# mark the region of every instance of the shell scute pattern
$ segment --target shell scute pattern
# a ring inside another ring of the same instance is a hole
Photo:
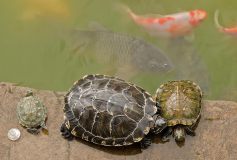
[[[108,111],[107,106],[108,102],[108,98],[109,99],[111,94],[113,94],[111,91],[103,90],[99,91],[95,94],[95,98],[96,97],[92,103],[92,104],[97,110],[101,112],[104,111]]]
[[[193,82],[185,80],[180,80],[182,81],[170,81],[170,82],[163,85],[157,90],[157,96],[156,98],[159,102],[161,106],[162,114],[161,116],[167,119],[168,121],[168,126],[173,126],[177,124],[190,125],[191,125],[196,122],[200,115],[202,94],[201,90],[199,86]]]
[[[82,126],[78,125],[72,129],[71,133],[76,136],[78,137],[82,137],[82,136],[85,132],[86,131]]]
[[[107,107],[109,112],[113,115],[119,115],[123,114],[124,110],[124,106],[128,103],[130,102],[121,94],[115,94],[111,96],[110,96],[109,100],[108,98]]]
[[[144,136],[145,135],[143,131],[137,128],[136,128],[133,134],[133,140],[134,142],[138,142],[141,141]]]
[[[142,91],[139,91],[137,86],[136,88],[134,87],[129,87],[129,89],[127,89],[127,94],[130,96],[127,98],[134,99],[134,97],[138,97],[136,99],[136,101],[142,108],[145,104],[145,98],[143,93],[145,92],[142,93]]]
[[[23,98],[20,101],[17,106],[17,115],[19,122],[22,126],[26,127],[28,131],[33,131],[30,133],[38,133],[37,130],[40,127],[42,127],[46,129],[45,123],[47,116],[47,109],[39,99],[38,97],[34,96],[32,91],[28,91],[27,95]]]
[[[92,81],[92,88],[97,88],[98,90],[102,89],[109,83],[109,79],[99,79]]]
[[[126,115],[135,121],[138,122],[140,121],[144,114],[143,110],[145,110],[141,107],[136,105],[138,104],[131,102],[130,102],[126,104],[124,108],[124,114]]]
[[[85,131],[82,135],[82,139],[86,140],[87,141],[92,141],[93,136],[92,133],[91,133],[87,131]]]
[[[147,115],[152,115],[152,114],[157,112],[157,108],[152,107],[145,107],[145,113],[149,114]],[[153,101],[150,97],[146,97],[145,104],[148,106],[154,105],[153,104],[154,102]]]
[[[157,111],[155,104],[150,95],[141,88],[118,78],[102,75],[89,75],[76,82],[68,93],[65,98],[65,105],[64,110],[66,119],[70,126],[65,125],[73,135],[94,143],[109,146],[116,146],[129,145],[142,139],[149,132],[151,124],[154,124],[152,117]]]
[[[107,86],[109,88],[114,90],[118,92],[120,92],[128,87],[128,83],[125,82],[119,79],[117,80],[118,79],[114,80],[110,80]]]
[[[91,130],[92,134],[99,136],[104,138],[109,137],[111,136],[110,127],[110,123],[107,122],[111,122],[112,116],[111,114],[110,114],[106,111],[102,112],[98,112],[94,121],[93,126],[91,126]]]
[[[95,117],[95,116],[97,112],[98,111],[91,106],[88,106],[84,108],[85,109],[81,111],[81,115],[79,117],[79,123],[83,125],[82,126],[85,130],[89,131],[87,130],[91,130],[91,126],[90,128],[91,125],[93,129],[93,127],[94,119],[91,119],[91,117]]]

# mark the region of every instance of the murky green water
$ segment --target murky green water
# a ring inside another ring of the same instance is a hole
[[[175,70],[168,73],[153,73],[155,74],[141,72],[131,77],[128,70],[124,78],[141,86],[153,94],[160,83],[170,80],[188,78],[198,82],[205,91],[206,99],[214,99],[237,100],[237,37],[231,37],[219,32],[214,25],[213,19],[214,11],[219,8],[221,15],[221,23],[227,26],[235,25],[237,20],[236,11],[237,2],[233,0],[223,1],[219,0],[197,1],[184,0],[181,2],[175,2],[171,0],[159,0],[119,1],[120,3],[125,4],[131,8],[135,13],[142,14],[152,13],[165,14],[200,8],[205,9],[208,13],[208,18],[199,26],[194,31],[194,40],[191,42],[177,41],[173,42],[160,38],[152,37],[142,29],[131,21],[123,11],[119,10],[115,3],[110,0],[91,1],[87,0],[53,0],[49,1],[43,0],[24,0],[20,1],[14,0],[10,1],[6,0],[1,0],[0,6],[0,81],[14,82],[26,86],[42,89],[47,89],[59,91],[67,90],[72,84],[76,80],[87,74],[93,73],[110,74],[116,74],[116,71],[108,71],[113,68],[111,63],[104,64],[94,58],[93,54],[88,54],[79,55],[72,52],[67,38],[64,36],[71,30],[77,28],[82,28],[87,29],[89,23],[93,22],[100,23],[111,31],[124,33],[141,38],[163,50],[173,62],[175,66]]]

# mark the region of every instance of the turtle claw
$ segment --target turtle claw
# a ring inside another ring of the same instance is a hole
[[[165,126],[163,127],[158,128],[153,131],[155,135],[156,134],[159,134],[167,127]]]
[[[196,135],[194,130],[189,127],[186,127],[185,130],[187,134],[191,136],[195,136]]]
[[[173,132],[172,128],[168,127],[165,131],[163,135],[162,136],[161,141],[164,142],[168,142],[169,140],[169,138],[168,138],[172,133]]]
[[[35,128],[27,128],[27,131],[32,134],[36,134],[35,135],[39,134],[39,129]]]
[[[71,140],[73,139],[73,136],[70,132],[66,127],[64,123],[63,123],[60,128],[61,135],[66,139]]]
[[[169,142],[170,139],[166,136],[163,136],[161,140],[163,142]]]
[[[145,137],[144,137],[142,141],[140,143],[142,149],[146,149],[147,148],[151,145],[152,141],[151,138]]]

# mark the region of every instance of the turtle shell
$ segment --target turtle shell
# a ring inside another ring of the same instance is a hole
[[[202,93],[200,87],[196,84],[194,82],[187,80],[181,80],[179,81],[171,81],[162,85],[158,89],[156,93],[156,99],[159,104],[161,108],[161,116],[167,120],[167,125],[169,126],[173,126],[178,124],[187,125],[191,125],[195,123],[199,117],[200,116],[201,106]]]
[[[17,106],[17,116],[20,124],[27,128],[36,128],[43,125],[45,122],[47,116],[47,112],[46,108],[40,100],[35,96],[31,95],[27,95],[27,96],[21,99]]]
[[[106,146],[116,146],[129,145],[135,142],[140,142],[154,125],[154,119],[151,117],[157,112],[157,108],[151,96],[141,88],[133,84],[118,78],[102,75],[87,75],[75,83],[65,97],[65,105],[64,109],[66,126],[73,135],[94,143]]]

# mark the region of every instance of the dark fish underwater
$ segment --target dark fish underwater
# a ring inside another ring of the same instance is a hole
[[[85,55],[90,54],[103,64],[104,63],[109,63],[114,65],[118,70],[117,72],[122,74],[125,72],[130,72],[135,71],[153,73],[151,72],[161,73],[165,73],[173,69],[173,65],[167,56],[160,49],[149,43],[139,38],[134,37],[121,33],[117,33],[107,30],[100,29],[94,30],[96,29],[88,30],[81,30],[77,29],[72,31],[69,38],[69,41],[72,54],[81,55]]]

